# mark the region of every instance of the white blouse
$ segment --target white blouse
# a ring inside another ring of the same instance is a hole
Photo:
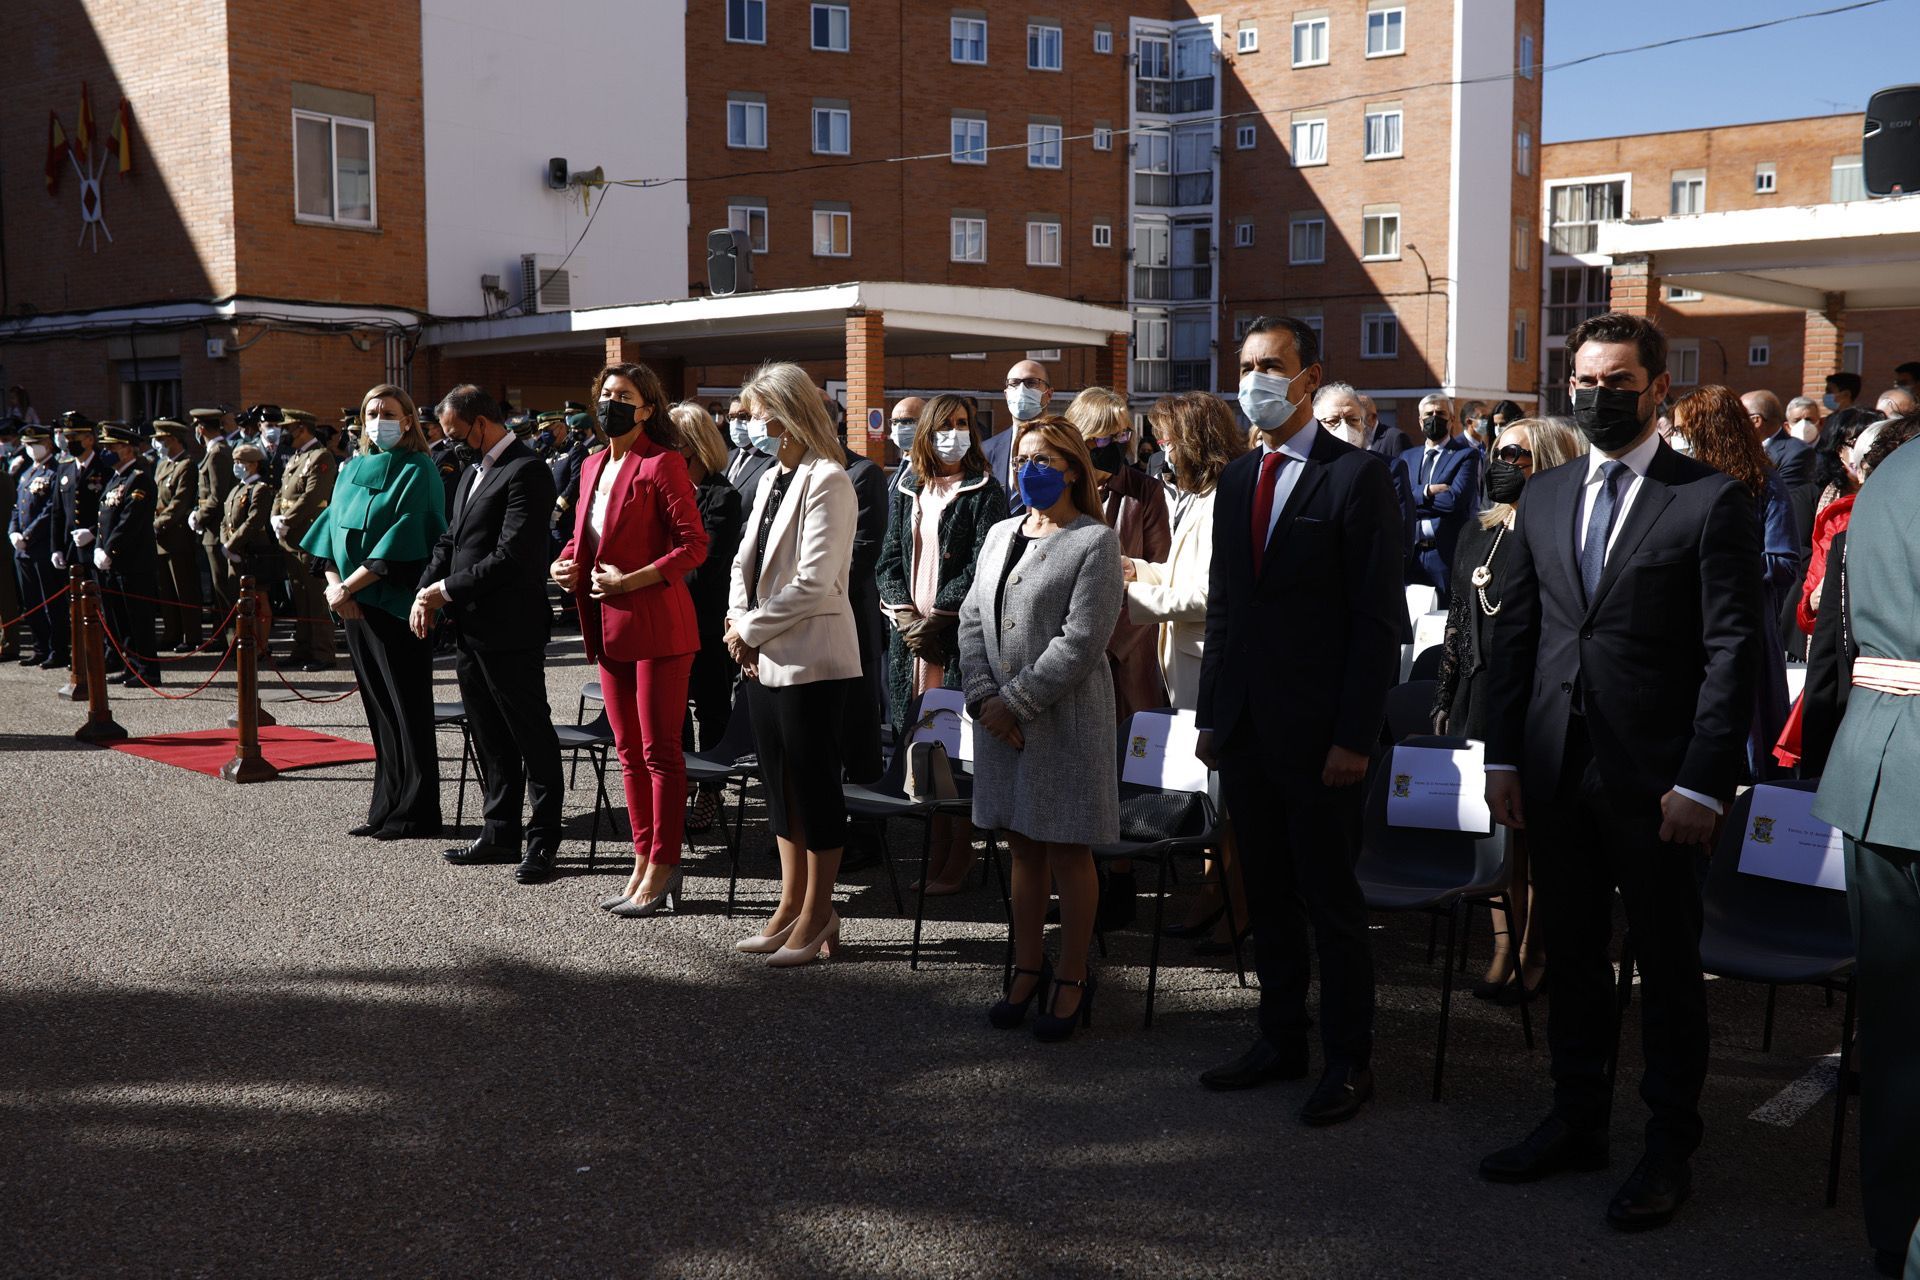
[[[623,454],[620,458],[609,462],[598,479],[590,507],[588,524],[596,539],[603,534],[607,509],[612,491],[617,484],[620,473],[630,455]]]

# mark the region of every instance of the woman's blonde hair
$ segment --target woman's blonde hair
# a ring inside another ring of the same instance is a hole
[[[379,452],[372,439],[371,429],[364,421],[364,408],[371,400],[389,397],[398,403],[402,411],[404,426],[402,437],[394,448],[426,453],[430,448],[415,403],[404,389],[392,384],[378,384],[361,397],[363,423],[357,452],[368,455]]]
[[[1064,412],[1064,418],[1077,429],[1085,440],[1110,439],[1131,431],[1133,423],[1126,398],[1113,389],[1101,386],[1090,386],[1077,394]]]
[[[1093,475],[1094,470],[1086,444],[1079,428],[1062,416],[1046,416],[1016,425],[1011,453],[1017,458],[1023,438],[1030,433],[1039,433],[1047,445],[1060,455],[1079,473],[1070,483],[1068,492],[1074,506],[1084,514],[1104,524],[1106,520]]]
[[[844,467],[845,461],[832,420],[828,416],[820,391],[799,365],[785,362],[769,362],[758,368],[742,387],[739,397],[751,412],[755,410],[770,422],[778,422],[799,438],[809,452]]]
[[[724,473],[727,457],[726,448],[708,412],[700,406],[691,402],[682,402],[669,409],[669,415],[678,432],[683,453],[697,459],[708,473]]]
[[[1490,452],[1497,444],[1499,437],[1516,428],[1528,430],[1533,458],[1529,483],[1544,471],[1571,461],[1586,452],[1583,437],[1563,420],[1551,418],[1523,418],[1506,424],[1490,443]],[[1479,516],[1482,528],[1490,529],[1506,520],[1514,509],[1512,504],[1501,503],[1492,505]]]

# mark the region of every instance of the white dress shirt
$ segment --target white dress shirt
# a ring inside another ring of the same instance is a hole
[[[1267,454],[1278,452],[1300,464],[1308,462],[1315,435],[1319,428],[1318,422],[1309,416],[1306,424],[1281,443],[1277,450],[1263,443],[1261,451],[1261,465],[1264,469]],[[1303,470],[1303,465],[1282,465],[1276,476],[1274,497],[1263,545],[1271,540],[1273,531]],[[1259,481],[1256,475],[1254,500],[1257,504]]]
[[[603,535],[607,510],[614,487],[618,484],[621,472],[630,457],[630,453],[608,462],[596,484],[590,506],[588,524],[596,539]]]

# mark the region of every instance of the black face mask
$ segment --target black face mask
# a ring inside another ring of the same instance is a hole
[[[1632,443],[1645,427],[1639,408],[1641,392],[1602,387],[1575,389],[1572,394],[1572,410],[1576,424],[1594,448],[1604,453],[1617,452]]]
[[[609,399],[598,401],[597,412],[600,425],[610,438],[623,437],[633,431],[638,424],[635,405],[627,402]]]
[[[1421,420],[1421,431],[1424,438],[1431,442],[1437,443],[1445,440],[1451,432],[1447,420],[1439,415],[1428,415]]]
[[[1090,459],[1095,469],[1110,474],[1115,474],[1126,464],[1122,448],[1118,443],[1110,442],[1106,444],[1093,447],[1090,451]]]
[[[1527,479],[1526,473],[1517,465],[1495,458],[1487,464],[1484,481],[1484,495],[1492,503],[1511,503],[1517,500]]]

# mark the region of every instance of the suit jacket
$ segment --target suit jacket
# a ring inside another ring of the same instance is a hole
[[[420,583],[422,589],[444,579],[449,600],[446,611],[458,624],[461,643],[481,652],[542,648],[549,638],[552,613],[546,594],[549,522],[555,499],[551,473],[534,452],[516,440],[504,448],[476,495],[472,468],[461,476],[449,525],[436,543]]]
[[[1661,442],[1617,531],[1591,603],[1586,600],[1579,571],[1576,530],[1589,463],[1583,458],[1538,474],[1528,482],[1507,547],[1489,671],[1487,762],[1517,766],[1529,794],[1548,798],[1559,788],[1569,724],[1579,697],[1595,762],[1610,793],[1627,803],[1652,804],[1675,786],[1728,802],[1743,775],[1760,657],[1762,597],[1760,525],[1751,495],[1735,480]]]
[[[1157,652],[1171,703],[1176,709],[1191,710],[1197,702],[1213,544],[1213,512],[1217,490],[1194,497],[1172,534],[1164,562],[1135,558],[1135,579],[1125,587],[1128,618],[1137,625],[1158,625]]]
[[[853,485],[839,459],[810,453],[798,464],[766,538],[767,548],[752,593],[748,589],[761,539],[761,526],[779,470],[764,471],[734,563],[730,583],[728,615],[743,642],[759,650],[756,675],[767,687],[782,687],[822,680],[846,679],[862,675],[858,640],[847,588],[858,513]]]
[[[198,462],[196,509],[200,518],[200,539],[207,547],[218,546],[227,497],[238,482],[233,472],[232,450],[224,438],[216,438],[205,450]]]
[[[113,474],[102,492],[96,546],[106,551],[111,560],[110,572],[147,581],[154,576],[157,554],[154,521],[156,482],[153,472],[145,460],[137,460],[123,470]]]
[[[1018,423],[981,441],[981,449],[988,463],[988,474],[1006,489],[1009,515],[1024,513],[1026,506],[1020,494],[1018,485],[1010,473],[1013,442]]]
[[[1450,566],[1462,528],[1478,512],[1482,454],[1462,437],[1455,436],[1440,446],[1431,476],[1423,483],[1420,474],[1426,450],[1424,443],[1404,450],[1395,460],[1396,469],[1401,471],[1412,499],[1416,542],[1420,522],[1430,519],[1436,521],[1435,547]],[[1446,491],[1429,496],[1426,485],[1446,484]]]
[[[1846,625],[1857,655],[1920,662],[1920,585],[1912,572],[1918,544],[1913,513],[1920,508],[1920,450],[1901,448],[1883,461],[1860,491],[1846,531]],[[1920,699],[1856,686],[1849,691],[1844,718],[1833,743],[1813,813],[1861,842],[1912,850],[1920,849],[1920,789],[1913,787],[1914,761],[1920,758]],[[1822,613],[1839,606],[1835,592],[1823,592]]]
[[[114,462],[101,450],[96,448],[84,466],[70,457],[59,463],[53,549],[64,553],[72,563],[76,547],[71,536],[76,529],[95,530],[99,515],[99,505],[106,486],[114,472]],[[92,549],[88,547],[82,558],[90,564]]]
[[[59,479],[58,471],[50,459],[47,463],[31,464],[18,477],[15,501],[10,518],[10,532],[19,532],[25,536],[27,544],[22,554],[42,561],[58,547],[53,534]]]
[[[1266,543],[1260,575],[1254,576],[1251,537],[1252,516],[1263,451],[1256,449],[1230,463],[1221,476],[1213,511],[1213,544],[1197,710],[1198,725],[1223,745],[1243,718],[1259,722],[1264,741],[1285,768],[1311,771],[1316,781],[1332,744],[1363,753],[1373,750],[1381,733],[1388,691],[1398,676],[1402,636],[1408,626],[1397,506],[1384,461],[1316,429],[1302,469]]]
[[[159,461],[154,469],[157,490],[154,514],[155,533],[159,539],[176,545],[180,539],[186,539],[191,547],[192,536],[187,524],[187,516],[198,504],[198,480],[196,466],[191,453],[183,453],[178,458]]]
[[[686,583],[693,603],[697,631],[703,647],[722,643],[728,598],[731,567],[744,533],[745,505],[741,495],[720,473],[709,472],[695,487],[697,506],[708,537],[708,552],[703,564],[687,574]]]
[[[1170,516],[1163,486],[1137,469],[1124,466],[1110,477],[1100,495],[1107,522],[1117,533],[1122,555],[1155,563],[1167,559],[1171,545]],[[1166,686],[1156,647],[1157,627],[1135,622],[1122,610],[1106,647],[1114,678],[1117,716],[1123,724],[1134,712],[1167,706]]]
[[[741,494],[744,502],[751,504],[757,495],[761,478],[774,463],[773,458],[755,449],[742,450],[744,457],[729,460],[728,479]],[[739,463],[737,470],[734,463],[737,459]]]
[[[1814,451],[1810,446],[1792,436],[1787,430],[1783,429],[1764,442],[1765,450],[1778,472],[1781,481],[1790,491],[1800,488],[1809,488],[1813,485]]]
[[[663,577],[656,584],[596,601],[591,598],[590,566],[583,566],[575,590],[587,656],[596,662],[603,656],[622,662],[693,653],[700,647],[693,604],[685,577],[707,559],[709,541],[684,459],[677,451],[661,447],[642,431],[637,434],[611,490],[597,547],[589,523],[596,487],[612,456],[607,450],[591,455],[582,465],[580,490],[588,499],[576,505],[572,536],[559,555],[566,560],[592,550],[594,562],[630,572],[651,564]]]

